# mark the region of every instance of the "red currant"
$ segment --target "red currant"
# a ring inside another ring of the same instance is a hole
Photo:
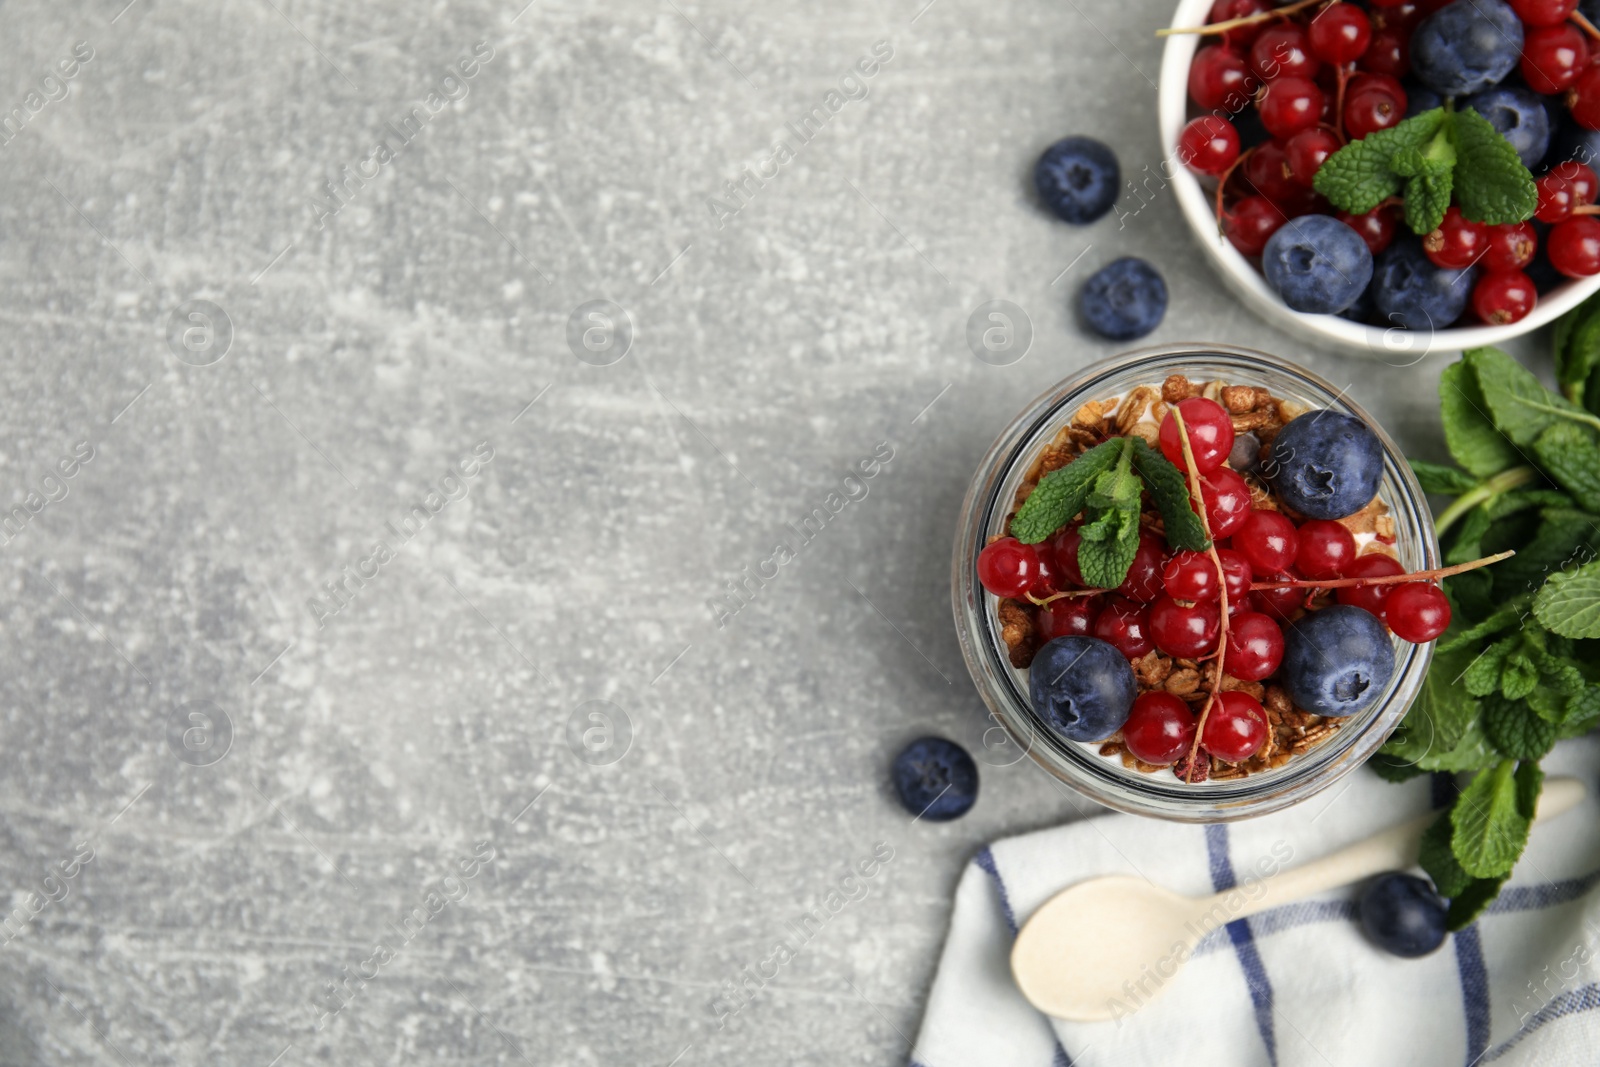
[[[1569,23],[1552,26],[1532,28],[1525,31],[1525,42],[1519,69],[1531,90],[1548,95],[1558,93],[1572,85],[1582,73],[1588,62],[1590,51],[1587,39],[1577,27]]]
[[[1479,317],[1487,324],[1497,326],[1512,324],[1526,317],[1536,305],[1538,296],[1537,288],[1531,279],[1520,270],[1486,273],[1475,284],[1472,294],[1473,307]]]
[[[1152,651],[1154,646],[1150,633],[1147,608],[1123,597],[1113,597],[1099,614],[1093,625],[1093,635],[1111,644],[1131,660],[1138,659]]]
[[[1222,175],[1234,162],[1240,153],[1240,140],[1236,128],[1227,120],[1215,115],[1197,117],[1186,125],[1180,135],[1178,149],[1179,160],[1191,169],[1199,173],[1215,176]]]
[[[1564,23],[1577,8],[1579,0],[1510,0],[1510,4],[1517,16],[1526,26],[1535,27],[1555,26]]]
[[[1065,586],[1076,587],[1083,587],[1084,583],[1078,563],[1078,551],[1081,539],[1078,527],[1072,526],[1057,532],[1047,543],[1049,552],[1056,571]]]
[[[1176,600],[1185,601],[1213,600],[1218,597],[1218,578],[1215,565],[1207,552],[1179,551],[1168,560],[1163,571],[1163,584],[1167,595]]]
[[[1123,582],[1119,585],[1117,592],[1123,596],[1140,603],[1148,603],[1160,595],[1162,587],[1162,574],[1165,555],[1160,538],[1148,533],[1140,533],[1139,544],[1132,563]]]
[[[1226,410],[1215,401],[1201,397],[1194,397],[1180,402],[1176,407],[1185,422],[1189,447],[1198,473],[1206,474],[1218,468],[1227,458],[1233,446],[1234,434],[1231,418]],[[1182,471],[1188,470],[1175,419],[1170,411],[1164,416],[1159,429],[1159,446],[1165,457]]]
[[[1250,516],[1252,499],[1249,485],[1241,475],[1227,467],[1220,467],[1201,479],[1201,492],[1211,536],[1217,539],[1230,537]]]
[[[1347,212],[1339,212],[1337,217],[1360,235],[1374,256],[1380,254],[1392,243],[1396,230],[1396,213],[1393,207],[1380,207],[1362,215],[1352,215]]]
[[[1207,111],[1221,110],[1229,114],[1238,112],[1248,103],[1259,82],[1240,55],[1221,45],[1214,45],[1199,49],[1191,63],[1188,79],[1188,90],[1191,97],[1200,108]]]
[[[1398,26],[1386,26],[1373,31],[1369,45],[1362,57],[1360,64],[1364,70],[1397,78],[1403,78],[1409,71],[1409,31]]]
[[[1396,585],[1386,601],[1384,620],[1396,636],[1413,643],[1421,643],[1434,640],[1448,628],[1451,618],[1451,609],[1447,596],[1436,586],[1427,582],[1409,582]]]
[[[1395,587],[1392,583],[1337,588],[1335,596],[1338,603],[1361,607],[1381,619],[1384,611],[1384,605],[1390,591]],[[1369,578],[1393,576],[1404,573],[1404,569],[1396,559],[1383,553],[1375,552],[1361,555],[1347,569],[1345,578]]]
[[[1274,618],[1289,621],[1304,605],[1307,590],[1293,586],[1286,585],[1253,591],[1253,599],[1256,609]],[[1296,576],[1291,572],[1285,575],[1275,576],[1265,576],[1264,580],[1271,580],[1275,577],[1293,580]]]
[[[1247,611],[1233,618],[1230,623],[1224,670],[1226,674],[1244,681],[1260,681],[1272,675],[1278,668],[1284,652],[1285,642],[1280,625],[1266,614]]]
[[[1537,233],[1530,222],[1488,226],[1489,242],[1479,263],[1486,271],[1521,271],[1532,262],[1538,247]]]
[[[1257,146],[1244,165],[1245,178],[1258,193],[1280,204],[1302,194],[1306,189],[1295,180],[1283,145],[1270,141]]]
[[[1487,248],[1489,236],[1486,225],[1467,220],[1458,207],[1452,205],[1447,210],[1439,227],[1423,238],[1423,249],[1428,259],[1438,267],[1455,270],[1464,269],[1474,264]]]
[[[1356,61],[1367,48],[1371,37],[1371,25],[1366,13],[1354,4],[1339,2],[1329,5],[1313,18],[1308,27],[1309,40],[1313,54],[1323,62],[1339,65]]]
[[[1082,636],[1091,634],[1101,608],[1100,597],[1066,597],[1052,602],[1037,613],[1036,626],[1041,640],[1046,642],[1062,636]]]
[[[994,595],[1003,598],[1020,597],[1038,582],[1041,576],[1040,558],[1034,546],[1024,544],[1013,537],[1003,537],[986,546],[979,554],[977,565],[979,579],[984,588]]]
[[[1260,14],[1271,9],[1271,5],[1265,0],[1214,0],[1207,23],[1212,24]],[[1262,23],[1252,23],[1222,33],[1221,38],[1224,45],[1242,51],[1246,49],[1264,27]]]
[[[1403,91],[1397,94],[1383,87],[1373,86],[1348,95],[1344,104],[1343,119],[1346,132],[1351,139],[1361,139],[1374,132],[1397,125],[1405,116],[1407,101]]]
[[[1600,129],[1600,67],[1591,66],[1585,69],[1569,89],[1568,104],[1573,120],[1586,129]]]
[[[1357,551],[1353,534],[1343,525],[1333,520],[1313,519],[1301,525],[1298,530],[1299,545],[1295,568],[1309,580],[1338,579],[1356,559]]]
[[[1230,614],[1238,612],[1248,599],[1253,575],[1250,564],[1241,553],[1230,549],[1218,548],[1217,554],[1223,568],[1226,590],[1229,601]]]
[[[1232,545],[1248,562],[1254,574],[1260,576],[1269,576],[1283,573],[1289,569],[1297,557],[1299,546],[1299,535],[1293,523],[1285,516],[1277,512],[1257,509],[1251,512],[1232,537]]]
[[[1296,23],[1284,21],[1273,24],[1262,31],[1251,45],[1249,55],[1251,68],[1265,81],[1288,77],[1308,79],[1314,77],[1320,64],[1312,54],[1309,36],[1304,28]]]
[[[1559,272],[1569,277],[1585,277],[1600,273],[1600,223],[1592,216],[1585,215],[1567,219],[1552,228],[1546,239],[1546,247],[1550,264]]]
[[[1284,75],[1269,82],[1256,101],[1261,123],[1274,138],[1283,139],[1314,125],[1321,119],[1324,103],[1324,93],[1310,78],[1293,75]]]
[[[1205,654],[1215,648],[1220,630],[1219,605],[1214,601],[1199,601],[1189,605],[1182,604],[1168,596],[1163,596],[1150,606],[1149,615],[1150,636],[1159,650],[1169,656],[1191,658]]]
[[[1286,215],[1264,196],[1254,195],[1242,198],[1223,214],[1223,230],[1229,241],[1240,254],[1249,257],[1260,256],[1268,239],[1287,219]]]
[[[1589,166],[1575,161],[1568,161],[1554,167],[1551,171],[1536,180],[1537,202],[1534,218],[1547,223],[1557,223],[1570,217],[1574,208],[1591,203],[1600,187],[1600,180]]]
[[[1038,577],[1028,590],[1032,596],[1042,599],[1060,591],[1059,571],[1055,563],[1053,554],[1047,544],[1033,545],[1038,563]]]
[[[1268,731],[1268,719],[1260,703],[1248,694],[1237,690],[1228,690],[1218,694],[1215,702],[1207,716],[1200,744],[1208,754],[1230,763],[1238,763],[1248,759],[1259,751],[1266,739]]]
[[[1195,715],[1181,699],[1165,691],[1150,691],[1138,695],[1122,728],[1124,745],[1134,757],[1146,763],[1161,765],[1170,764],[1188,752],[1193,743],[1197,724]]]
[[[1312,127],[1298,132],[1286,142],[1284,149],[1289,169],[1294,179],[1302,185],[1309,187],[1324,161],[1341,147],[1339,140],[1329,131],[1320,127]]]

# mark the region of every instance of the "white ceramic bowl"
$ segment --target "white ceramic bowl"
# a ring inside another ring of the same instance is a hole
[[[1159,79],[1158,114],[1166,170],[1187,223],[1215,269],[1244,303],[1264,319],[1288,332],[1376,354],[1420,356],[1430,351],[1451,351],[1501,343],[1551,322],[1600,289],[1600,276],[1567,282],[1540,296],[1536,309],[1520,322],[1505,326],[1478,325],[1429,331],[1365,325],[1331,315],[1306,314],[1289,309],[1267,285],[1261,273],[1220,234],[1214,216],[1214,185],[1207,187],[1177,159],[1177,141],[1182,128],[1192,116],[1187,91],[1188,71],[1197,48],[1212,39],[1194,33],[1168,36]],[[1213,0],[1179,0],[1172,26],[1191,27],[1204,25]]]

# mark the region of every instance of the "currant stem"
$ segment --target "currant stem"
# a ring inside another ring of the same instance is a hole
[[[1045,607],[1059,599],[1066,598],[1094,596],[1106,593],[1109,590],[1096,588],[1087,588],[1089,589],[1061,591],[1044,598],[1037,598],[1032,595],[1031,591],[1024,594],[1025,598],[1038,607]]]
[[[1255,582],[1251,585],[1252,591],[1292,588],[1333,589],[1373,585],[1398,584],[1415,581],[1432,581],[1477,569],[1497,563],[1515,555],[1514,549],[1454,566],[1406,574],[1371,577],[1333,579],[1329,580],[1299,580]]]
[[[1274,9],[1199,27],[1169,27],[1156,30],[1157,37],[1194,34],[1203,35],[1211,35],[1288,16],[1315,5],[1328,2],[1325,0],[1298,0],[1298,2]]]
[[[1223,173],[1219,179],[1215,200],[1215,213],[1219,234],[1225,235],[1223,220],[1224,210],[1224,195],[1227,184],[1234,172],[1256,149],[1252,147],[1243,151]]]
[[[1576,24],[1579,28],[1593,39],[1600,40],[1600,30],[1585,16],[1580,12],[1575,10],[1569,15],[1569,19]]]
[[[1212,534],[1201,488],[1200,477],[1183,417],[1176,403],[1167,409],[1174,421],[1187,472],[1192,502],[1195,506],[1208,542],[1208,551],[1218,577],[1219,609],[1219,626],[1218,643],[1215,655],[1218,665],[1215,681],[1201,710],[1196,726],[1195,738],[1189,751],[1185,773],[1185,784],[1193,784],[1194,769],[1206,721],[1221,690],[1227,645],[1229,610],[1226,574]]]

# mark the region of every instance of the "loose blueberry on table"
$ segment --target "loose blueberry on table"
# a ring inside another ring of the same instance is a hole
[[[1395,672],[1395,641],[1430,642],[1448,627],[1450,607],[1429,574],[1408,575],[1394,554],[1394,523],[1379,493],[1386,455],[1377,435],[1361,420],[1333,410],[1310,409],[1254,386],[1200,383],[1175,375],[1104,401],[1087,402],[1031,463],[1002,535],[992,538],[974,561],[1014,668],[1027,670],[1031,704],[1044,727],[1143,773],[1167,768],[1184,782],[1228,781],[1277,767],[1309,751],[1382,696]]]
[[[913,741],[900,752],[892,765],[892,778],[902,804],[912,814],[929,821],[948,821],[965,814],[975,802],[978,790],[978,772],[974,760],[962,747],[944,738],[929,736]]]
[[[1510,325],[1530,315],[1542,294],[1566,280],[1600,274],[1600,181],[1594,172],[1600,141],[1600,32],[1572,0],[1374,0],[1369,4],[1303,0],[1275,6],[1255,0],[1215,0],[1202,33],[1187,76],[1193,117],[1177,137],[1176,158],[1214,188],[1218,229],[1239,253],[1258,262],[1267,285],[1291,310],[1333,315],[1388,328],[1435,330],[1458,324]]]
[[[1357,906],[1358,919],[1367,937],[1380,949],[1402,957],[1415,958],[1432,953],[1442,944],[1446,933],[1447,906],[1429,881],[1396,871],[1375,878],[1363,891]]]

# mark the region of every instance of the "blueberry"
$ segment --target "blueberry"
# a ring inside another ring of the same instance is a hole
[[[1372,614],[1359,606],[1334,604],[1311,612],[1286,627],[1285,649],[1280,668],[1284,684],[1295,706],[1302,710],[1329,717],[1346,717],[1367,708],[1383,691],[1394,671],[1394,654],[1391,639],[1383,624]]]
[[[1268,284],[1292,310],[1326,315],[1339,312],[1355,303],[1367,287],[1373,273],[1373,258],[1364,240],[1352,228],[1331,215],[1307,215],[1285,222],[1266,242],[1261,265]]]
[[[1426,258],[1419,239],[1408,233],[1397,235],[1394,241],[1377,260],[1372,281],[1373,301],[1380,325],[1416,330],[1444,329],[1456,321],[1465,310],[1478,274],[1476,266],[1454,271],[1437,267]]]
[[[944,738],[929,736],[913,741],[895,758],[892,768],[893,781],[902,803],[909,812],[932,821],[948,821],[964,815],[975,803],[979,785],[977,768],[971,756],[960,746]]]
[[[1148,334],[1160,324],[1167,308],[1168,294],[1164,279],[1149,263],[1134,257],[1121,257],[1104,267],[1089,278],[1080,292],[1079,309],[1092,330],[1109,339],[1120,341],[1131,340]]]
[[[1235,434],[1234,443],[1227,460],[1228,466],[1240,473],[1254,472],[1260,465],[1261,441],[1254,432],[1242,431]]]
[[[1442,106],[1444,100],[1439,94],[1424,86],[1414,83],[1405,85],[1407,96],[1407,104],[1406,117],[1412,117],[1416,115]]]
[[[1069,636],[1051,640],[1038,651],[1031,665],[1029,675],[1030,696],[1035,712],[1060,734],[1074,741],[1100,741],[1112,735],[1127,719],[1138,690],[1135,676],[1127,659],[1113,646],[1100,638]]]
[[[1314,519],[1339,519],[1358,512],[1374,498],[1383,472],[1384,451],[1381,442],[1365,423],[1354,417],[1324,408],[1303,412],[1284,427],[1274,440],[1267,472],[1281,500],[1292,509]]]
[[[1365,934],[1380,949],[1401,957],[1416,958],[1432,953],[1442,944],[1446,934],[1447,907],[1429,882],[1421,878],[1397,872],[1391,872],[1378,877],[1367,886],[1359,899],[1358,916]]]
[[[1092,138],[1076,136],[1057,141],[1043,153],[1035,167],[1034,178],[1037,191],[1044,202],[1057,216],[1070,223],[1080,225],[1092,222],[1106,214],[1115,202],[1120,190],[1120,169],[1116,156],[1106,144]]]
[[[1339,313],[1339,317],[1361,324],[1367,324],[1373,320],[1375,312],[1375,306],[1370,283],[1355,302]]]
[[[1531,168],[1544,158],[1549,146],[1551,129],[1548,114],[1540,96],[1527,89],[1501,87],[1478,93],[1466,99],[1463,105],[1476,111],[1491,123],[1516,150],[1524,166]]]
[[[1518,64],[1524,42],[1523,26],[1510,5],[1502,0],[1456,0],[1426,18],[1414,32],[1410,42],[1410,59],[1413,73],[1430,88],[1447,97],[1463,96],[1489,88],[1505,78]]]

